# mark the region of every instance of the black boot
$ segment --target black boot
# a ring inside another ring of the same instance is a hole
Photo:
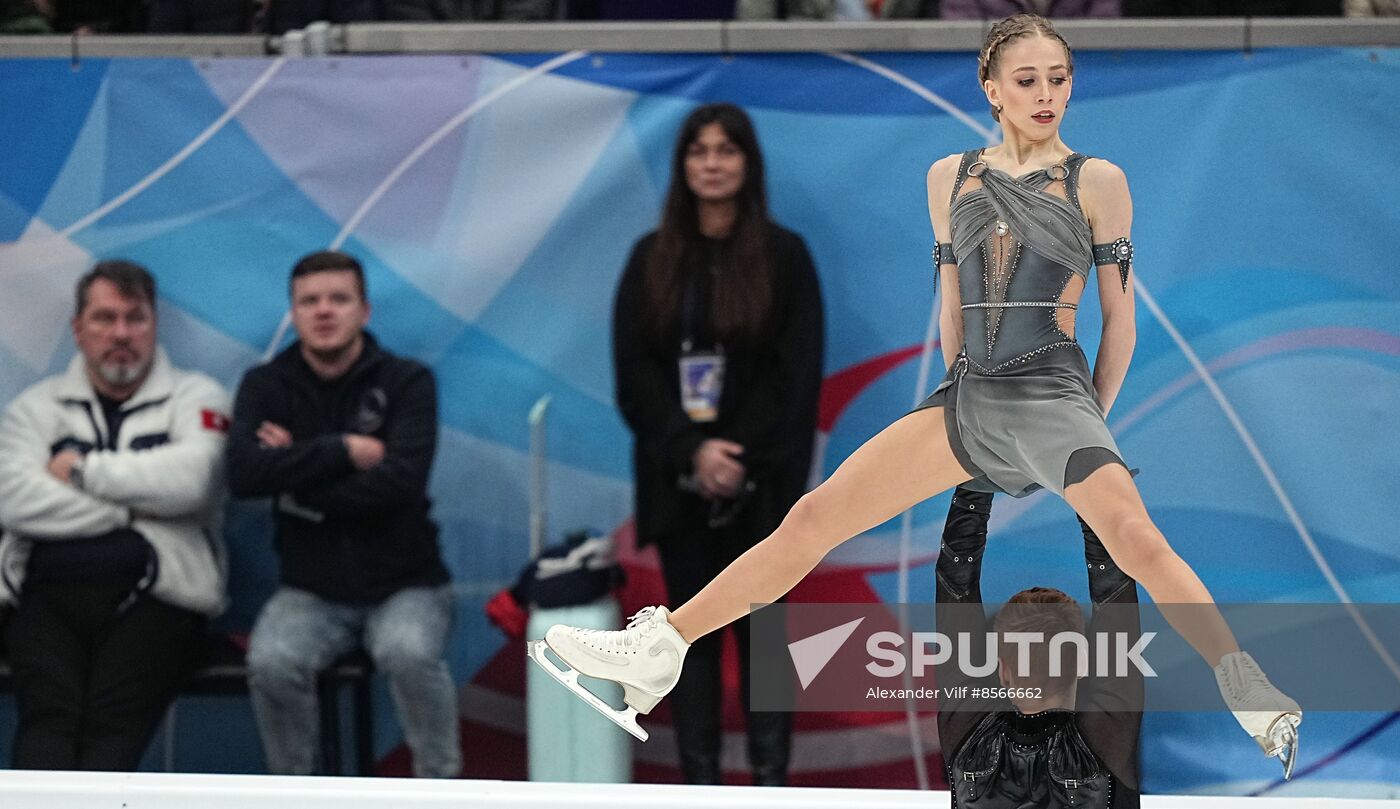
[[[720,635],[715,633],[696,641],[687,654],[685,669],[671,695],[672,722],[683,780],[688,784],[712,785],[721,783],[720,755],[722,732],[720,724],[721,700],[720,669]]]
[[[786,784],[790,757],[792,715],[787,712],[752,712],[747,715],[748,729],[748,753],[755,786],[782,786]]]
[[[697,785],[718,785],[722,783],[721,771],[717,757],[694,750],[682,750],[680,757],[680,763],[683,779],[686,784]]]

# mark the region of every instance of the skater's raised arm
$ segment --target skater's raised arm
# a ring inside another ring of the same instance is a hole
[[[981,591],[981,564],[986,545],[993,493],[970,490],[960,486],[954,492],[945,521],[935,578],[936,622],[938,631],[949,637],[958,637],[961,632],[975,638],[990,630],[984,610]],[[968,698],[973,686],[996,687],[998,683],[994,675],[981,678],[970,677],[962,672],[956,660],[951,660],[935,668],[935,674],[940,691],[938,721],[939,737],[947,758],[951,759],[969,733],[990,712],[970,707],[986,700]]]

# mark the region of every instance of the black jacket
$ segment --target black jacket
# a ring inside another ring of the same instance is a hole
[[[1109,809],[1122,803],[1114,804],[1114,777],[1085,741],[1073,710],[1050,710],[1028,716],[1012,711],[987,714],[958,749],[950,767],[950,787],[956,809]]]
[[[729,438],[745,447],[744,463],[757,488],[745,508],[752,510],[745,522],[766,534],[774,528],[805,490],[810,468],[822,378],[823,314],[818,277],[805,244],[799,235],[772,223],[768,236],[773,276],[772,338],[754,346],[726,347],[725,379],[717,421],[699,424],[692,422],[680,405],[679,380],[680,332],[657,345],[646,329],[645,264],[655,233],[643,237],[634,247],[618,288],[613,315],[613,353],[618,407],[633,433],[637,536],[641,546],[675,535],[696,511],[697,495],[678,489],[677,479],[692,472],[692,455],[706,438]]]
[[[338,602],[375,603],[406,587],[442,585],[450,578],[442,562],[426,489],[437,440],[436,386],[432,372],[420,363],[389,354],[366,332],[364,353],[348,372],[336,380],[323,381],[312,372],[295,343],[270,362],[248,371],[238,389],[226,457],[231,491],[237,497],[274,497],[275,537],[283,583]],[[384,462],[366,472],[357,472],[341,439],[346,432],[371,435],[385,442]],[[276,449],[261,447],[255,432],[264,420],[290,430],[295,444]]]

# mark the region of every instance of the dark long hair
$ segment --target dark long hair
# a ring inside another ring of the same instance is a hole
[[[654,339],[662,339],[678,322],[686,264],[703,260],[697,200],[687,182],[685,164],[687,152],[705,126],[716,122],[745,156],[745,179],[737,195],[735,223],[721,250],[718,272],[713,281],[708,323],[717,340],[746,343],[762,337],[772,303],[773,285],[768,248],[768,217],[763,159],[751,120],[740,107],[725,102],[698,107],[685,119],[675,145],[671,178],[659,229],[647,258],[645,282],[648,324]]]

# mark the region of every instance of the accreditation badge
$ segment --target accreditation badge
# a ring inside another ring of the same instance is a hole
[[[687,352],[682,354],[679,361],[680,390],[682,407],[692,421],[698,423],[713,422],[718,418],[720,398],[723,391],[725,359],[723,354],[714,352]]]

